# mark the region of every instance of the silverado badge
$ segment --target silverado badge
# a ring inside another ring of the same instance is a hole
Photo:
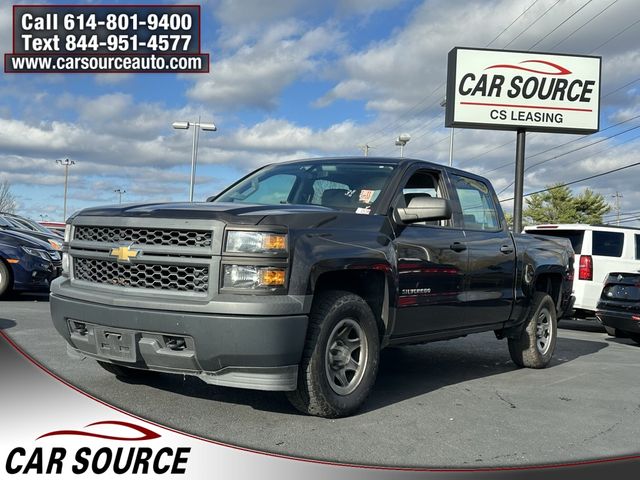
[[[110,255],[116,257],[118,262],[122,262],[129,263],[131,258],[135,258],[140,252],[131,248],[131,246],[119,246],[121,247],[114,248],[110,251]]]

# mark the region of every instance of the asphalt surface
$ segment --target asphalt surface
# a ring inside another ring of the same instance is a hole
[[[382,352],[381,369],[373,392],[361,413],[346,419],[329,420],[299,415],[281,393],[248,391],[207,385],[195,378],[154,373],[136,382],[120,380],[99,367],[93,359],[80,362],[67,358],[65,344],[51,324],[47,296],[24,295],[0,301],[0,328],[41,364],[83,390],[111,404],[155,422],[201,436],[244,447],[302,457],[351,463],[402,466],[479,468],[493,466],[544,464],[627,455],[640,453],[638,434],[640,430],[640,348],[629,340],[609,338],[594,321],[562,321],[555,357],[550,367],[544,370],[517,369],[510,359],[505,341],[497,341],[491,332],[464,338],[418,346],[388,349]]]

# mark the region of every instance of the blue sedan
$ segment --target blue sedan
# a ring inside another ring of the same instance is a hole
[[[62,263],[61,253],[53,248],[49,243],[35,238],[25,234],[13,231],[0,230],[0,296],[13,291],[48,291],[51,281],[60,275]]]

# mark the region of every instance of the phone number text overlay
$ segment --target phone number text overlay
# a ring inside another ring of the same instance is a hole
[[[201,52],[200,30],[201,18],[200,5],[13,5],[13,52],[5,54],[5,73],[202,73],[209,72],[209,55]]]

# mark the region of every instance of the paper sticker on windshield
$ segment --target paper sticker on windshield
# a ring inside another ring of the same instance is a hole
[[[361,190],[360,194],[359,195],[359,202],[362,203],[370,203],[372,202],[372,198],[375,192],[374,190]]]
[[[370,207],[365,207],[367,208],[358,207],[360,208],[357,208],[355,213],[360,214],[365,214],[367,215],[371,213]]]

